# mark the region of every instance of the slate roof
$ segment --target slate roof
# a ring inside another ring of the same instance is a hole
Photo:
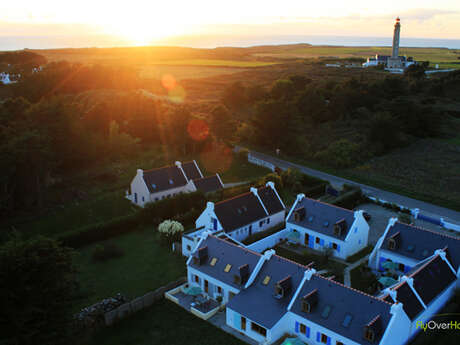
[[[217,175],[213,175],[213,176],[195,179],[193,181],[197,189],[205,193],[216,191],[220,189],[223,189],[223,186],[219,179]]]
[[[302,221],[296,222],[294,218],[294,211],[286,222],[306,228],[307,228],[322,234],[339,239],[344,240],[348,233],[354,221],[354,212],[346,209],[305,197],[296,204],[296,209],[304,207],[306,214]],[[334,224],[342,219],[346,220],[346,229],[342,232],[341,236],[334,235]]]
[[[287,308],[295,292],[303,277],[306,267],[276,255],[273,255],[269,260],[264,263],[255,280],[248,289],[243,290],[228,303],[227,307],[234,310],[260,325],[268,329],[272,328],[283,316],[287,312]],[[274,297],[274,288],[275,284],[290,275],[291,287],[289,291],[284,297],[278,299]],[[267,275],[271,278],[267,285],[261,284]]]
[[[183,174],[177,166],[169,166],[165,167],[143,171],[143,178],[148,188],[150,193],[155,193],[166,190],[179,187],[186,185],[187,182]]]
[[[233,276],[239,273],[238,268],[243,265],[248,264],[249,268],[249,274],[251,274],[255,267],[261,255],[259,254],[233,244],[229,242],[211,235],[209,235],[201,244],[199,248],[203,248],[207,246],[208,256],[207,260],[201,265],[197,265],[192,258],[189,266],[224,283],[234,287],[240,289],[240,285],[235,284]],[[231,268],[229,272],[223,272],[227,264],[232,264]],[[212,258],[217,258],[217,263],[213,266],[210,265]],[[197,256],[198,250],[194,252],[193,256]]]
[[[406,313],[412,321],[420,312],[424,310],[423,306],[408,284],[405,282],[397,286],[394,290],[398,293],[397,294],[396,299],[403,304],[403,308]]]
[[[339,283],[314,273],[310,280],[306,280],[301,290],[293,304],[291,311],[299,316],[309,320],[335,332],[360,344],[371,344],[363,338],[364,330],[364,326],[368,324],[379,316],[381,331],[378,335],[377,333],[374,344],[378,344],[386,329],[391,318],[390,310],[392,303],[382,300],[359,291],[345,286]],[[301,308],[302,297],[314,290],[317,289],[318,299],[316,306],[312,308],[310,313],[303,312]],[[351,314],[351,321],[347,328],[343,325],[344,319],[347,314]],[[328,317],[323,317],[322,315],[326,306],[330,306],[331,308]]]
[[[274,190],[270,187],[262,187],[258,189],[258,194],[266,208],[269,214],[274,214],[284,210],[283,204],[281,203]]]
[[[195,161],[192,161],[188,162],[182,163],[182,168],[184,171],[188,179],[191,180],[201,178],[203,177],[199,170]]]
[[[230,232],[236,229],[257,221],[257,220],[268,217],[262,205],[257,197],[252,192],[248,192],[227,200],[216,203],[214,209],[215,213],[225,232]],[[275,193],[266,192],[266,189],[271,187],[263,187],[258,190],[259,195],[266,208],[270,215],[277,213],[283,209],[281,204]]]
[[[439,255],[436,255],[421,267],[410,275],[414,280],[412,285],[427,306],[430,302],[440,294],[453,282],[458,278],[456,276],[452,271],[448,265]]]
[[[391,252],[410,258],[417,260],[422,260],[433,255],[435,250],[447,248],[448,257],[454,268],[458,269],[460,262],[460,239],[429,230],[398,222],[389,229],[387,233],[381,248]],[[397,249],[393,250],[388,249],[387,242],[387,239],[399,232]]]

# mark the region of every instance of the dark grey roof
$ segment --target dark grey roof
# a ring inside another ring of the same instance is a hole
[[[214,176],[210,176],[202,178],[194,179],[193,181],[197,189],[205,193],[216,191],[223,188],[223,186],[219,179],[217,175],[212,175]]]
[[[177,187],[184,186],[187,182],[183,174],[177,166],[169,166],[165,167],[144,171],[143,176],[145,182],[151,194]]]
[[[294,294],[302,279],[306,267],[278,256],[274,255],[267,261],[263,265],[255,280],[248,289],[242,291],[229,302],[227,306],[231,309],[236,311],[249,319],[266,328],[270,329],[276,324],[287,311],[287,308]],[[290,275],[291,287],[287,295],[279,299],[274,297],[274,288],[275,284]],[[268,285],[263,285],[262,282],[267,275],[271,277]]]
[[[260,202],[256,196],[251,192],[249,192],[230,199],[216,203],[214,209],[215,213],[225,232],[230,232],[233,230],[254,222],[267,216],[267,215]]]
[[[458,269],[460,262],[460,239],[429,230],[397,222],[389,229],[381,248],[386,250],[391,251],[403,256],[417,260],[422,260],[433,255],[435,250],[447,248],[448,256],[450,261],[455,269]],[[396,240],[397,242],[397,246],[395,250],[390,250],[388,247],[388,239],[396,233],[399,232]]]
[[[415,289],[422,299],[425,304],[427,305],[450,285],[456,280],[456,276],[445,261],[438,255],[436,255],[416,271],[411,274],[411,276],[414,280],[413,285]]]
[[[424,310],[424,308],[408,284],[404,282],[393,289],[397,291],[396,299],[403,304],[403,308],[406,313],[412,321],[420,312]]]
[[[199,171],[196,164],[195,165],[195,161],[192,161],[188,162],[182,163],[182,168],[184,171],[188,179],[191,180],[199,178],[203,177],[202,176]]]
[[[262,201],[269,214],[275,214],[279,212],[284,210],[283,204],[281,203],[274,190],[270,187],[262,187],[258,189],[258,194]]]
[[[306,213],[302,220],[296,222],[294,218],[294,212],[292,212],[287,222],[310,229],[319,233],[344,240],[348,233],[354,221],[354,212],[343,208],[308,198],[304,198],[296,204],[296,209],[303,207]],[[346,229],[342,232],[341,236],[334,235],[334,224],[343,218],[346,223]]]
[[[249,274],[251,274],[261,255],[211,235],[209,235],[201,244],[199,248],[203,248],[207,246],[208,257],[206,261],[203,265],[197,265],[192,258],[190,266],[220,281],[229,285],[240,289],[242,287],[234,283],[234,275],[239,274],[239,267],[248,263],[249,269]],[[223,272],[227,264],[232,264],[231,268],[229,272]],[[213,266],[210,265],[212,258],[217,258],[217,263]],[[193,254],[196,255],[198,250]]]
[[[380,334],[376,334],[375,344],[378,344],[387,327],[391,317],[390,310],[392,304],[354,289],[349,288],[341,284],[314,273],[310,280],[306,280],[292,307],[291,311],[300,316],[335,332],[360,344],[370,344],[363,337],[364,331],[364,327],[379,316],[381,330]],[[301,305],[302,298],[315,289],[317,289],[318,299],[316,306],[308,313],[302,312]],[[343,326],[344,319],[347,314],[351,314],[351,321],[347,328]],[[323,313],[327,305],[331,307],[328,317],[323,317]]]
[[[258,198],[251,192],[245,193],[235,197],[216,203],[214,210],[225,232],[230,232],[251,223],[279,212],[284,209],[281,203],[276,195],[270,187],[263,187],[258,189],[258,194],[266,209],[267,208],[268,216]]]

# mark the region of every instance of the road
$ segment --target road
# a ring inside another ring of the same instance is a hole
[[[296,168],[306,174],[327,180],[334,186],[338,188],[341,188],[343,184],[347,184],[359,186],[365,195],[375,197],[393,203],[400,204],[412,209],[417,208],[425,215],[444,218],[446,221],[458,224],[460,224],[460,212],[442,207],[394,193],[383,190],[346,179],[304,166],[251,150],[251,154],[257,158],[267,161],[283,169],[290,168]]]

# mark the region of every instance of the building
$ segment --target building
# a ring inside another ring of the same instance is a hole
[[[184,234],[182,238],[182,254],[188,257],[196,245],[200,235],[205,231],[209,231],[213,233],[222,233],[227,237],[237,241],[242,241],[253,234],[260,232],[277,225],[283,222],[285,218],[285,206],[277,191],[273,182],[268,182],[265,187],[256,188],[252,187],[249,192],[237,196],[217,203],[208,202],[206,208],[195,222],[196,232]]]
[[[384,263],[390,261],[394,263],[395,270],[397,274],[404,274],[410,271],[424,260],[430,257],[438,250],[444,250],[447,254],[454,268],[458,273],[460,266],[460,239],[455,237],[410,225],[398,222],[396,218],[391,218],[383,234],[378,241],[368,260],[369,267],[381,272],[385,271]]]
[[[383,65],[387,68],[391,70],[402,70],[416,63],[412,57],[400,56],[399,54],[400,36],[401,26],[399,17],[397,17],[396,22],[394,26],[393,38],[392,49],[392,56],[384,55],[380,55],[376,54],[375,58],[368,58],[364,64],[363,62],[363,67],[370,67],[374,66]]]
[[[181,193],[192,192],[199,190],[205,193],[214,191],[224,188],[221,178],[218,174],[208,177],[204,177],[195,160],[185,163],[175,162],[175,166],[168,166],[151,170],[146,170],[138,169],[136,175],[132,181],[129,190],[126,191],[126,198],[136,205],[143,207],[147,203],[155,202],[167,198],[169,198]]]
[[[296,242],[314,250],[322,251],[326,248],[331,248],[334,256],[344,259],[353,254],[366,247],[368,243],[369,226],[363,215],[363,211],[353,211],[305,197],[305,194],[299,194],[286,219],[286,227],[290,232],[288,237],[291,242]]]
[[[304,266],[276,255],[275,250],[268,250],[262,255],[214,236],[209,232],[204,231],[196,248],[187,261],[188,284],[199,288],[206,295],[214,299],[221,296],[226,308],[226,325],[245,335],[261,344],[272,344],[285,334],[295,334],[303,341],[309,343],[344,345],[367,345],[371,344],[388,345],[404,345],[421,329],[420,322],[427,322],[445,303],[458,285],[458,277],[448,260],[445,252],[439,251],[378,297],[372,296],[344,285],[319,274],[310,265]]]

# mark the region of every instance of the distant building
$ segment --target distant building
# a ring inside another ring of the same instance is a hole
[[[400,18],[398,17],[395,24],[394,29],[392,51],[392,56],[384,55],[380,55],[376,54],[375,58],[368,58],[364,64],[363,62],[363,67],[370,67],[374,66],[383,65],[389,69],[400,69],[402,70],[416,63],[412,57],[400,56],[399,57],[400,34],[401,26],[400,22]]]
[[[7,84],[16,83],[16,81],[10,79],[10,74],[2,72],[1,74],[0,72],[0,83],[5,85]]]

